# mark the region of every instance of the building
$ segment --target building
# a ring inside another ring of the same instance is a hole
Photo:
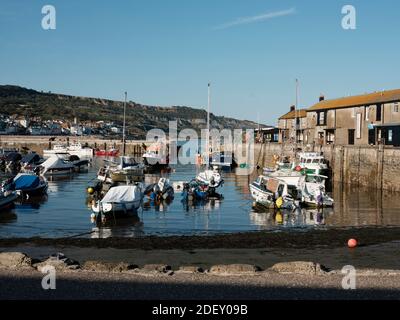
[[[279,140],[279,129],[274,127],[265,127],[263,128],[255,129],[255,139],[256,143],[277,143]]]
[[[383,144],[396,146],[400,146],[400,90],[390,90],[361,95],[328,100],[321,96],[318,103],[307,110],[307,118],[308,128],[306,132],[308,143],[312,143],[320,145],[332,144],[343,145],[369,145]]]
[[[305,134],[308,127],[307,118],[307,113],[305,109],[296,110],[295,106],[291,106],[290,111],[286,114],[279,118],[278,124],[279,136],[279,143],[308,143]]]

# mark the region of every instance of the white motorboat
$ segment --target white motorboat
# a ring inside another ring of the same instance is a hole
[[[215,166],[213,170],[205,170],[201,172],[196,176],[196,180],[200,183],[213,188],[216,188],[223,184],[223,179]]]
[[[306,173],[310,174],[323,175],[327,174],[328,169],[328,165],[325,159],[320,153],[314,152],[305,152],[299,154],[299,164],[298,164],[301,168],[306,170]]]
[[[67,146],[67,145],[58,144],[53,146],[53,149],[49,150],[45,150],[43,151],[44,157],[49,157],[56,154],[68,153],[68,154],[77,156],[80,158],[89,158],[93,157],[93,149],[88,147],[84,147],[79,143],[74,143]]]
[[[140,183],[133,185],[117,186],[110,188],[103,198],[103,199],[96,202],[92,204],[92,209],[95,214],[103,214],[106,216],[126,216],[136,212],[140,207],[142,203],[144,195],[143,189],[143,185]]]
[[[268,207],[282,209],[293,209],[298,206],[297,199],[297,189],[295,186],[291,186],[282,180],[270,177],[264,176],[259,176],[256,181],[255,181],[249,185],[252,196],[256,203]]]
[[[56,154],[57,155],[53,155],[44,162],[39,166],[41,175],[66,175],[75,172],[75,165],[71,162],[67,161],[61,157]]]
[[[145,163],[146,164],[152,166],[167,166],[169,163],[167,147],[162,143],[160,142],[156,142],[147,148],[145,152],[142,157]]]
[[[305,176],[300,183],[299,188],[301,192],[302,203],[308,206],[327,207],[332,207],[334,204],[334,200],[326,193],[325,186],[325,181],[328,177],[320,175],[314,175],[310,174]]]

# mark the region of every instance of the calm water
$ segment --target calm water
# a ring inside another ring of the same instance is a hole
[[[176,194],[175,199],[170,205],[155,207],[145,203],[144,209],[139,211],[138,217],[118,222],[117,225],[107,226],[100,229],[90,222],[91,211],[87,203],[86,188],[95,177],[101,159],[96,159],[93,166],[87,173],[83,173],[67,178],[49,181],[48,197],[33,202],[17,203],[12,211],[0,213],[0,237],[62,237],[69,236],[96,237],[122,236],[127,237],[150,235],[184,235],[263,230],[299,229],[307,231],[316,228],[364,226],[400,226],[400,194],[389,194],[363,189],[334,187],[335,209],[324,209],[322,213],[315,210],[275,213],[271,211],[255,212],[252,208],[252,202],[249,192],[248,184],[255,177],[237,176],[233,173],[224,173],[225,183],[221,190],[224,199],[194,206],[188,206],[181,203],[180,194]],[[194,177],[196,172],[196,166],[182,166],[174,168],[174,172],[167,175],[171,181],[187,181]],[[156,182],[160,175],[146,175],[146,182]]]

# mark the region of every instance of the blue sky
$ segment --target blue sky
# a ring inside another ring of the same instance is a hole
[[[279,116],[286,112],[295,100],[295,78],[300,79],[300,105],[309,106],[316,102],[321,93],[330,98],[386,89],[400,88],[399,56],[400,4],[397,0],[300,1],[274,0],[152,0],[141,1],[49,0],[44,1],[24,0],[0,0],[0,84],[14,84],[41,90],[85,96],[101,97],[122,100],[124,90],[128,91],[129,99],[144,104],[167,106],[182,105],[205,108],[207,101],[207,82],[212,82],[212,113],[257,121],[257,113],[263,123],[274,124]],[[41,27],[41,7],[47,4],[53,4],[57,11],[57,30],[44,31]],[[353,4],[357,10],[357,30],[348,31],[341,28],[341,8],[347,4]]]

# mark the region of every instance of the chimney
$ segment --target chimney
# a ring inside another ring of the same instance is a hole
[[[293,104],[290,108],[291,113],[293,111],[295,111],[295,107]]]
[[[325,100],[325,96],[321,94],[319,98],[319,102],[324,101]]]

